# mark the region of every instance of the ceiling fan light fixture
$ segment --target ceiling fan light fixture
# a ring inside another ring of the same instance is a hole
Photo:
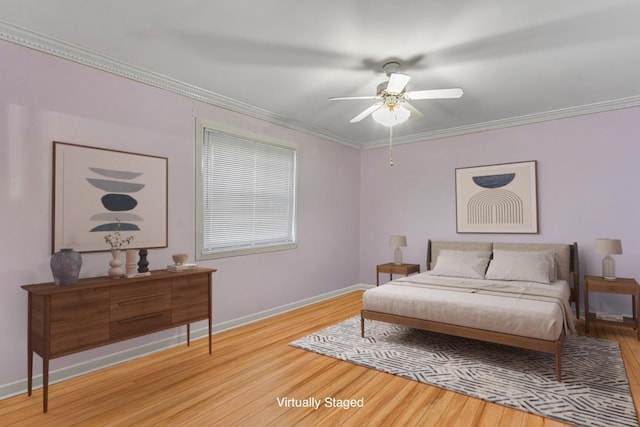
[[[384,105],[371,114],[375,121],[383,125],[388,127],[392,127],[401,123],[407,120],[410,116],[411,112],[402,105],[393,105],[395,106]]]
[[[372,96],[353,96],[328,98],[332,100],[367,99],[376,99],[376,102],[350,120],[351,123],[358,123],[371,114],[375,121],[390,128],[405,121],[410,117],[415,118],[420,118],[424,115],[407,101],[416,100],[460,98],[464,91],[460,88],[438,89],[430,89],[414,91],[407,91],[406,86],[411,79],[409,75],[399,73],[400,63],[395,61],[391,61],[383,64],[383,70],[388,77],[387,81],[378,84],[376,94]]]

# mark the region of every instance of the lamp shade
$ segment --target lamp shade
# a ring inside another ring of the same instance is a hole
[[[596,239],[595,246],[595,252],[599,254],[610,255],[618,255],[623,253],[620,239]]]
[[[389,246],[392,247],[396,248],[401,247],[406,247],[407,243],[406,236],[400,235],[391,235],[389,238]]]
[[[385,126],[390,127],[394,126],[403,122],[407,120],[411,114],[409,110],[402,106],[397,104],[390,107],[391,106],[384,105],[373,113],[372,116],[375,121]]]

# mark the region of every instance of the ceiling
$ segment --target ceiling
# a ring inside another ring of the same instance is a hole
[[[0,38],[55,54],[247,114],[350,145],[367,148],[388,144],[389,130],[368,118],[354,125],[348,121],[374,102],[367,100],[329,101],[328,97],[374,95],[378,84],[386,79],[381,66],[389,60],[399,61],[403,72],[412,77],[406,90],[462,87],[465,95],[459,99],[411,101],[425,116],[394,127],[394,143],[409,142],[594,112],[640,105],[640,3],[636,0],[550,0],[524,1],[502,0],[402,0],[390,1],[360,0],[343,1],[277,0],[183,0],[174,2],[115,0],[0,0]]]

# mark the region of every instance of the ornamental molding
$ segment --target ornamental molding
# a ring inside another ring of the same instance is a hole
[[[293,121],[277,114],[163,75],[137,67],[116,59],[0,20],[0,39],[97,69],[144,84],[155,87],[215,106],[311,135],[360,149],[373,149],[388,146],[388,140],[380,140],[360,142],[345,139],[314,127]],[[405,137],[394,137],[394,145],[404,144],[486,131],[578,116],[582,115],[640,106],[640,95],[626,98],[503,119],[416,134]]]

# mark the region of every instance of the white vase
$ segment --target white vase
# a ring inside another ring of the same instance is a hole
[[[110,251],[113,259],[109,263],[110,267],[108,273],[109,277],[115,279],[120,278],[123,274],[121,255],[121,250],[114,249]]]

